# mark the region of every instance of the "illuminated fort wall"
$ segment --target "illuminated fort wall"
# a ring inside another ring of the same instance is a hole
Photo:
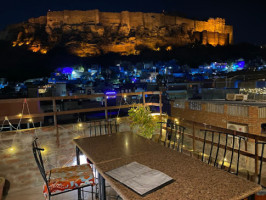
[[[9,26],[4,31],[0,32],[0,39],[11,41],[14,46],[18,46],[27,45],[27,48],[34,52],[46,53],[58,44],[63,45],[73,54],[82,57],[97,55],[104,53],[114,52],[123,55],[138,54],[143,47],[147,47],[153,50],[170,49],[174,46],[179,46],[197,43],[205,45],[209,44],[214,46],[219,45],[223,45],[233,44],[233,27],[225,24],[225,20],[221,18],[211,18],[207,21],[199,21],[176,16],[168,15],[161,13],[148,13],[123,11],[119,13],[109,12],[101,12],[98,10],[78,11],[76,10],[72,11],[66,10],[64,11],[48,11],[47,16],[43,16],[36,18],[32,18],[25,22]]]
[[[233,27],[225,24],[225,20],[221,18],[217,18],[215,19],[211,18],[207,21],[201,21],[188,19],[176,16],[169,16],[162,13],[153,13],[133,12],[123,11],[119,13],[109,12],[100,12],[99,10],[79,11],[70,11],[67,10],[63,11],[53,11],[47,13],[46,27],[53,29],[58,28],[63,25],[70,24],[68,25],[83,24],[81,23],[95,25],[100,24],[104,26],[125,26],[131,29],[135,29],[139,27],[143,27],[150,30],[157,29],[160,27],[169,26],[180,25],[184,27],[185,29],[192,30],[195,34],[196,39],[200,41],[202,44],[221,45],[233,44]],[[30,19],[29,22],[34,23],[45,23],[45,17],[39,17],[41,18]]]

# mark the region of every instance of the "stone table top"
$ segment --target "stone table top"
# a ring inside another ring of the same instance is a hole
[[[95,165],[97,169],[101,174],[124,200],[130,199],[151,199],[155,200],[170,199],[184,199],[188,200],[193,199],[202,199],[206,200],[211,199],[223,200],[236,199],[243,199],[261,190],[261,186],[245,179],[216,168],[204,163],[197,159],[188,156],[145,139],[139,136],[128,133],[120,133],[107,137],[83,138],[74,141],[76,143]],[[105,174],[108,171],[130,163],[134,161],[160,171],[170,176],[176,181],[142,197],[127,187]],[[91,145],[92,143],[92,147],[87,147]],[[87,145],[84,144],[88,141]]]
[[[147,152],[154,151],[154,149],[161,148],[161,145],[137,135],[130,132],[126,132],[124,133],[119,133],[99,136],[93,137],[87,137],[76,139],[74,139],[74,142],[85,155],[95,164],[109,161],[119,159],[125,157],[134,156],[140,154],[146,153]]]

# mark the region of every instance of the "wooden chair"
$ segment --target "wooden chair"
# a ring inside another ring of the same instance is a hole
[[[43,192],[45,197],[49,199],[53,196],[61,194],[75,190],[78,190],[78,199],[81,200],[81,189],[85,187],[92,187],[92,199],[93,197],[93,187],[95,183],[93,173],[91,168],[89,164],[72,166],[68,167],[60,168],[55,168],[48,171],[50,172],[46,172],[43,161],[42,153],[41,153],[44,149],[38,147],[37,141],[38,137],[33,141],[32,146],[33,154],[37,165],[44,181],[44,190]]]
[[[204,131],[203,147],[202,150],[201,159],[203,162],[207,162],[209,164],[213,164],[213,166],[223,169],[225,169],[229,172],[238,175],[239,169],[240,150],[242,141],[246,141],[244,137],[222,132],[218,132],[213,130],[201,130]],[[233,172],[232,168],[232,165],[234,158],[234,153],[237,153],[236,168]],[[229,166],[225,166],[227,151],[231,151],[231,153],[229,153]],[[210,144],[209,154],[205,154],[206,152],[206,143]],[[222,154],[223,156],[219,158],[219,153],[222,146],[224,150]],[[224,136],[225,138],[225,144],[221,144],[221,137]],[[211,136],[211,141],[207,141],[207,135]],[[228,141],[232,139],[232,145],[228,145]],[[215,150],[213,154],[213,146],[217,147],[216,152]],[[222,160],[222,163],[219,164],[218,159]],[[207,157],[207,159],[204,158]],[[217,136],[216,138],[214,137]],[[238,145],[235,144],[237,143]],[[214,153],[214,157],[213,156]]]

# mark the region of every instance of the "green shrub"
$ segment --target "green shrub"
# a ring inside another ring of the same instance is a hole
[[[138,134],[146,138],[151,139],[154,132],[158,126],[156,117],[153,117],[151,114],[150,108],[148,106],[146,107],[142,105],[138,106],[134,106],[128,111],[129,117],[132,122],[131,124],[131,128],[133,128],[137,129],[137,134]]]

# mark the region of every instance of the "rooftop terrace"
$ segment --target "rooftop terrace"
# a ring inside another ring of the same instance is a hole
[[[74,139],[82,136],[94,137],[102,134],[111,134],[115,132],[131,132],[130,121],[126,115],[128,108],[132,107],[133,103],[148,106],[159,116],[163,114],[162,109],[161,92],[143,92],[138,93],[130,93],[116,94],[115,101],[104,94],[68,97],[0,100],[0,104],[20,104],[23,111],[10,109],[11,115],[0,116],[0,120],[4,122],[2,127],[11,126],[12,131],[4,131],[8,129],[2,129],[0,133],[0,177],[4,177],[10,184],[8,195],[4,198],[8,200],[17,199],[42,199],[42,188],[43,181],[32,154],[31,144],[34,137],[38,136],[41,146],[45,148],[44,157],[44,161],[47,169],[58,167],[75,165],[76,163]],[[165,120],[170,120],[185,127],[183,153],[196,158],[209,157],[208,151],[210,150],[212,141],[208,135],[206,145],[208,150],[202,155],[202,147],[204,139],[204,130],[213,130],[217,136],[219,132],[224,132],[245,137],[245,141],[240,145],[240,154],[239,175],[249,180],[256,182],[259,168],[260,153],[261,147],[254,142],[261,141],[266,142],[265,136],[248,133],[244,133],[184,119],[175,117],[175,111],[172,106],[172,116],[163,115]],[[80,107],[80,109],[74,108],[67,110],[67,108],[62,109],[62,102],[68,102],[72,101],[83,102],[89,99],[94,99],[100,97],[101,107],[89,108]],[[31,113],[29,103],[36,102],[41,107],[43,101],[51,103],[52,112],[44,112],[39,108],[39,112]],[[156,143],[159,140],[163,142],[166,138],[165,127],[160,138],[159,137],[160,131],[156,131],[153,139]],[[69,115],[74,119],[75,123],[67,118],[69,123],[59,123],[65,120],[61,117]],[[263,170],[262,183],[266,183],[266,170]],[[66,195],[65,199],[73,199],[71,195],[75,196],[75,192]],[[46,121],[47,117],[52,118],[52,125]],[[232,146],[227,146],[228,152],[232,151]],[[236,169],[236,164],[234,160],[232,168]],[[115,195],[114,191],[110,189],[109,193]],[[97,113],[103,113],[103,116],[94,115]],[[214,152],[217,148],[217,144],[214,144]],[[225,165],[228,165],[229,160],[225,160]],[[221,148],[225,148],[223,140]],[[84,156],[83,158],[83,162],[87,162]],[[57,199],[63,199],[60,195]],[[24,127],[23,123],[28,125]],[[262,161],[266,161],[265,157]]]

